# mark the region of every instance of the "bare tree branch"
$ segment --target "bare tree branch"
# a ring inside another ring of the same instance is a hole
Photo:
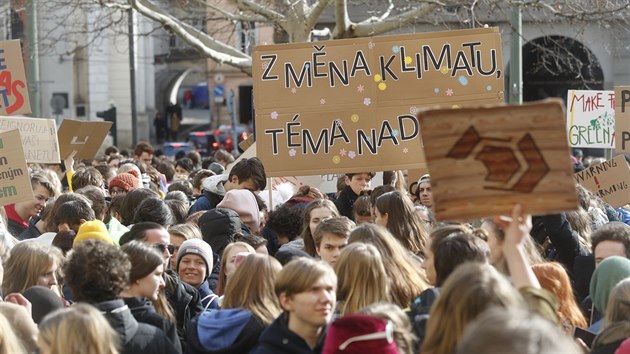
[[[439,6],[444,6],[444,3],[437,1],[427,1],[410,10],[405,12],[391,17],[381,22],[374,22],[370,19],[351,25],[354,33],[356,37],[372,36],[385,33],[399,28],[401,25],[413,22],[432,12]]]
[[[285,16],[269,8],[250,0],[230,0],[234,2],[239,9],[245,11],[250,11],[263,17],[271,21],[278,22],[284,20]]]
[[[305,23],[305,27],[310,28],[314,28],[319,20],[323,12],[330,4],[332,0],[319,0],[310,8],[309,13],[306,19]]]
[[[335,27],[333,31],[333,37],[336,38],[343,38],[343,37],[347,30],[350,26],[350,19],[348,13],[347,4],[347,0],[335,0],[335,17],[336,23]]]

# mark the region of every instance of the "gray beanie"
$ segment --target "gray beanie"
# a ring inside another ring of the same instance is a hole
[[[213,264],[213,252],[211,246],[202,239],[190,239],[183,242],[180,247],[178,251],[176,261],[177,271],[179,271],[179,265],[182,258],[187,254],[194,254],[200,256],[204,260],[206,264],[207,272],[206,276],[208,276],[212,270]]]

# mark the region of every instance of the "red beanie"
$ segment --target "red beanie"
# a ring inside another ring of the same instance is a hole
[[[394,338],[394,331],[392,322],[381,319],[373,316],[361,314],[350,314],[342,317],[334,321],[329,327],[327,331],[324,347],[322,353],[325,354],[344,354],[348,353],[359,354],[375,353],[384,354],[399,354]]]
[[[113,178],[110,182],[109,187],[110,191],[113,187],[117,187],[123,189],[126,193],[134,189],[141,187],[139,179],[133,175],[129,173],[121,173]]]

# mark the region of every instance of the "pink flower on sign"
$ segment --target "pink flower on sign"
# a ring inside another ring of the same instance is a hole
[[[357,91],[360,93],[362,93],[364,90],[364,86],[362,85],[358,85],[357,87]]]
[[[325,98],[321,98],[323,99],[320,99],[320,104],[322,104],[322,105],[326,103],[326,99]]]
[[[405,147],[406,148],[402,148],[404,149],[402,150],[404,154],[407,154],[409,151],[409,149]]]
[[[450,88],[446,90],[446,95],[448,96],[452,96],[453,94],[453,89],[450,89]]]
[[[298,91],[297,90],[295,87],[291,89],[291,93],[294,94]]]
[[[276,119],[278,118],[278,114],[277,111],[273,111],[271,114],[271,119],[277,120]]]
[[[339,155],[342,156],[346,156],[347,152],[346,150],[342,148],[341,150],[340,148]]]
[[[348,154],[348,156],[350,159],[354,159],[356,157],[356,153],[353,151],[349,151]]]
[[[368,47],[369,49],[373,49],[375,46],[375,44],[374,43],[370,41],[369,43],[368,41]]]
[[[417,107],[413,106],[410,109],[410,113],[414,115],[417,114],[418,110]]]
[[[263,62],[262,65],[262,69],[267,69],[268,65],[268,62]]]
[[[371,99],[369,98],[364,98],[363,103],[364,105],[369,106],[371,103]]]
[[[335,119],[335,124],[338,126],[342,126],[343,124],[342,120],[340,118],[336,118],[338,119]]]
[[[289,152],[288,152],[291,157],[295,157],[297,153],[298,152],[294,149],[290,149]]]

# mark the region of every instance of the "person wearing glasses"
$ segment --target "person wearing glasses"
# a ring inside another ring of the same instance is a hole
[[[278,275],[275,282],[275,290],[283,313],[261,334],[258,346],[250,353],[255,354],[312,353],[321,353],[327,326],[333,316],[336,303],[336,294],[337,278],[332,268],[325,262],[302,257],[289,262]]]
[[[165,288],[162,290],[166,296],[170,308],[175,314],[178,332],[180,338],[185,338],[187,325],[193,317],[202,311],[201,300],[198,291],[193,287],[182,281],[174,271],[168,270],[163,273],[165,284]],[[120,239],[120,247],[133,240],[142,242],[155,248],[161,253],[165,270],[170,264],[171,251],[174,251],[174,246],[170,244],[170,237],[167,231],[162,225],[152,222],[140,222],[132,226],[130,231],[124,234]]]

